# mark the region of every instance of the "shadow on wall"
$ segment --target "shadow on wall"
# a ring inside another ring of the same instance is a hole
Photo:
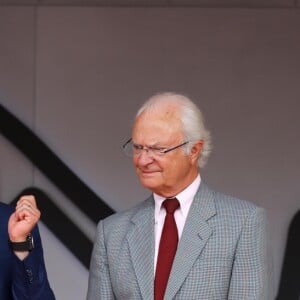
[[[0,103],[0,133],[27,157],[40,171],[78,207],[93,221],[97,224],[99,220],[107,216],[111,215],[114,211],[71,170],[38,136],[3,106]],[[83,203],[82,198],[83,196],[85,200]]]
[[[300,300],[300,209],[296,214],[292,220],[289,228],[287,241],[284,259],[282,270],[280,283],[278,297],[277,295],[277,300]]]
[[[30,187],[23,190],[11,203],[15,205],[20,197],[24,195],[34,195],[36,199],[37,204],[39,208],[42,213],[41,219],[45,224],[52,232],[74,255],[88,270],[89,266],[89,263],[92,250],[92,243],[85,235],[81,230],[64,212],[60,210],[48,196],[48,195],[41,190],[34,187]],[[78,242],[80,239],[80,247],[78,247]]]
[[[28,158],[50,181],[84,213],[96,224],[101,219],[111,215],[114,211],[93,191],[40,139],[37,135],[27,127],[4,107],[0,103],[0,133]],[[52,201],[44,192],[37,188],[31,187],[21,192],[19,196],[14,201],[22,195],[27,194],[32,194],[36,197],[40,211],[47,211],[47,214],[42,214],[42,219],[48,227],[84,265],[88,268],[91,251],[92,247],[92,243],[70,219]],[[81,241],[81,247],[78,248],[75,236],[79,236]],[[83,197],[86,201],[81,201]]]

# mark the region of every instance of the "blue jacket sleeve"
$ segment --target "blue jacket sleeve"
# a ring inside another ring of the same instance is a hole
[[[55,300],[55,297],[52,290],[51,290],[47,276],[43,255],[43,252],[41,240],[39,233],[38,227],[36,226],[32,233],[35,247],[23,261],[19,260],[18,257],[14,255],[13,261],[12,272],[12,289],[13,299],[18,300]]]

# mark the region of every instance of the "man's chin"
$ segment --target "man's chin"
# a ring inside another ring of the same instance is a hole
[[[157,187],[158,185],[157,179],[156,179],[152,177],[146,176],[147,177],[142,176],[139,178],[141,183],[144,187],[149,189],[151,190]]]

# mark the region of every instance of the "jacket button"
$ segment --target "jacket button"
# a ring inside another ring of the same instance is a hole
[[[26,269],[27,276],[30,284],[33,282],[33,273],[31,269]]]

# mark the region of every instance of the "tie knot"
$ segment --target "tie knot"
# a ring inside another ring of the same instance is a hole
[[[162,204],[166,210],[168,214],[173,214],[175,211],[180,205],[179,200],[178,202],[177,198],[169,198],[165,200],[164,200],[163,204]]]

